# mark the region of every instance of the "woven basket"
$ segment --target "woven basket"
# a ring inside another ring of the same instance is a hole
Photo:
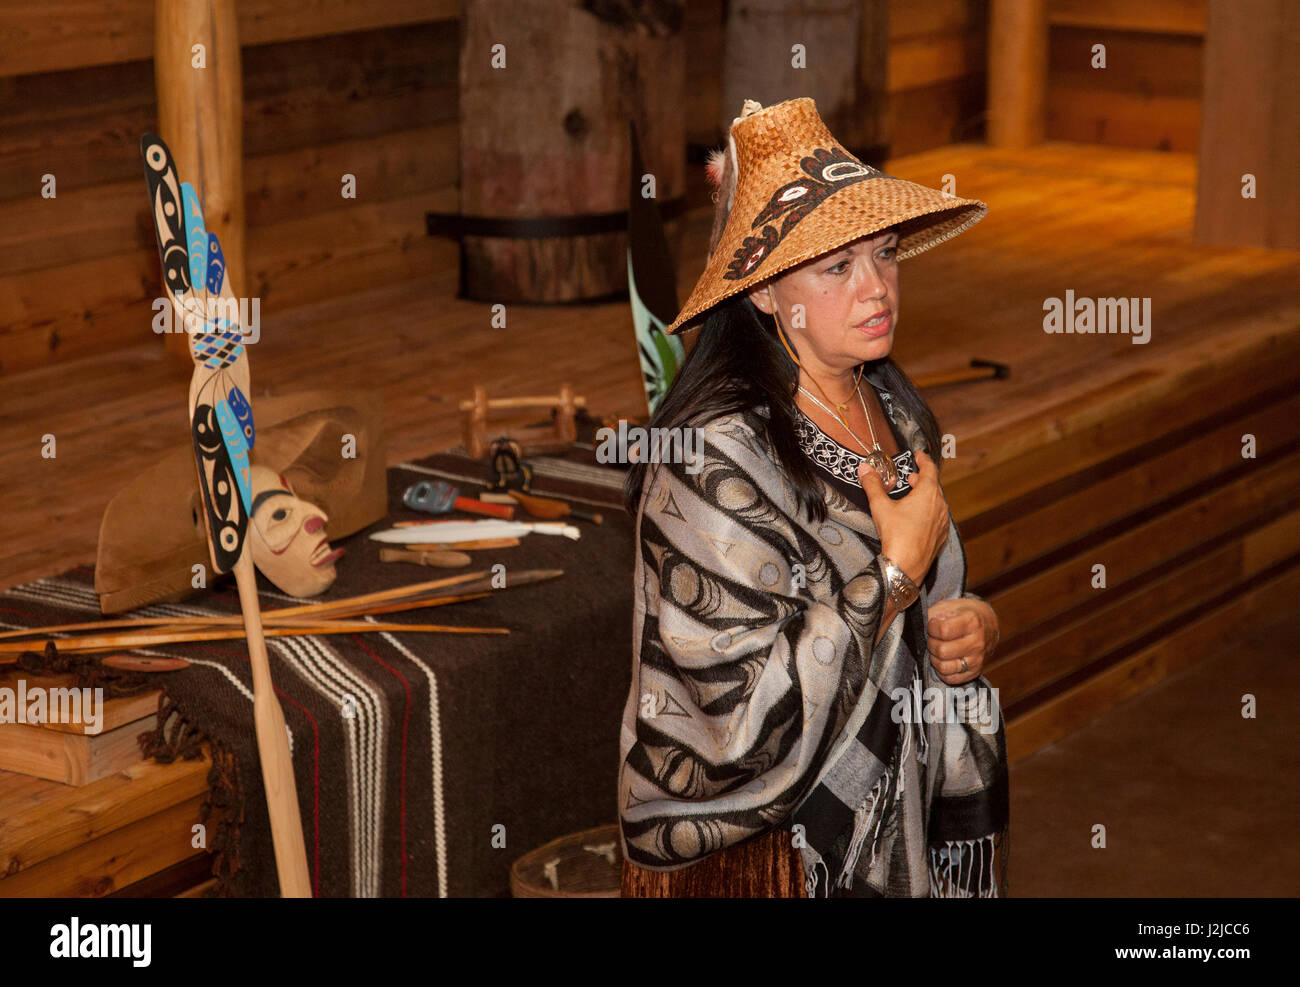
[[[511,868],[511,892],[515,898],[615,898],[620,896],[622,865],[621,846],[617,824],[611,824],[560,837],[518,858]]]

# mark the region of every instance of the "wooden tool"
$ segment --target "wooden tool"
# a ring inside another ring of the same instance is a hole
[[[475,386],[472,399],[460,401],[459,408],[464,413],[463,428],[464,443],[471,458],[482,459],[487,456],[490,444],[487,437],[490,412],[548,408],[554,417],[554,424],[512,427],[508,431],[509,437],[517,443],[523,455],[567,451],[576,441],[575,412],[586,405],[585,397],[574,395],[571,385],[564,383],[556,395],[488,399],[485,387]]]
[[[498,549],[516,547],[520,544],[519,538],[491,538],[448,543],[435,546],[442,549],[458,551],[465,551]],[[417,545],[407,545],[407,549],[419,549]]]
[[[189,394],[189,418],[203,500],[202,510],[214,575],[233,570],[238,588],[254,688],[254,721],[281,894],[285,897],[313,897],[286,725],[273,686],[260,617],[255,574],[247,538],[251,512],[250,450],[255,442],[249,370],[237,299],[225,271],[224,257],[217,236],[206,231],[201,206],[193,187],[180,181],[170,148],[155,134],[143,135],[141,148],[164,284],[174,315],[186,331],[194,367]]]
[[[417,551],[408,551],[401,549],[383,548],[380,552],[380,561],[385,562],[405,562],[443,568],[457,568],[470,565],[472,561],[471,557],[464,552],[431,550]]]
[[[522,505],[527,513],[535,517],[553,520],[564,517],[571,517],[584,519],[600,525],[603,521],[603,516],[572,505],[566,502],[523,493],[517,490],[509,490],[509,496]]]
[[[188,660],[180,658],[138,656],[126,654],[106,656],[99,661],[103,666],[129,671],[157,673],[174,671],[187,667],[191,664]]]
[[[1010,369],[1006,364],[982,359],[972,359],[968,368],[933,372],[928,374],[918,374],[913,377],[913,383],[919,389],[930,388],[950,384],[983,379],[1007,379],[1010,375]]]

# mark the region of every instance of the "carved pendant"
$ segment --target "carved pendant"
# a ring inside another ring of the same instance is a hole
[[[879,475],[886,490],[892,490],[897,482],[898,476],[896,464],[880,450],[876,448],[866,456],[866,463]]]

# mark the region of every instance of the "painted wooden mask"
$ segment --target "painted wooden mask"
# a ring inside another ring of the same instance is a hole
[[[252,492],[251,526],[253,559],[258,570],[283,592],[296,597],[314,597],[327,590],[336,578],[335,562],[345,553],[345,549],[331,549],[325,529],[328,518],[320,508],[299,498],[282,475],[264,466],[252,465],[251,470]]]

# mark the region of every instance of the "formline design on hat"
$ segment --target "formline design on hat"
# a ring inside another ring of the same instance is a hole
[[[854,183],[875,178],[894,178],[859,161],[838,147],[829,149],[819,148],[800,161],[800,167],[810,178],[793,180],[773,193],[767,205],[752,222],[751,229],[765,226],[759,236],[747,236],[735,254],[723,278],[737,280],[753,273],[801,219],[807,216],[830,195]],[[770,224],[784,213],[785,217],[779,231]]]
[[[765,108],[748,99],[729,131],[728,152],[710,160],[709,175],[718,187],[713,233],[704,270],[666,334],[671,335],[693,325],[713,307],[804,263],[829,254],[863,238],[891,229],[899,234],[896,257],[901,262],[969,230],[989,212],[986,203],[970,199],[887,174],[856,159],[827,128],[812,99],[803,96]]]

